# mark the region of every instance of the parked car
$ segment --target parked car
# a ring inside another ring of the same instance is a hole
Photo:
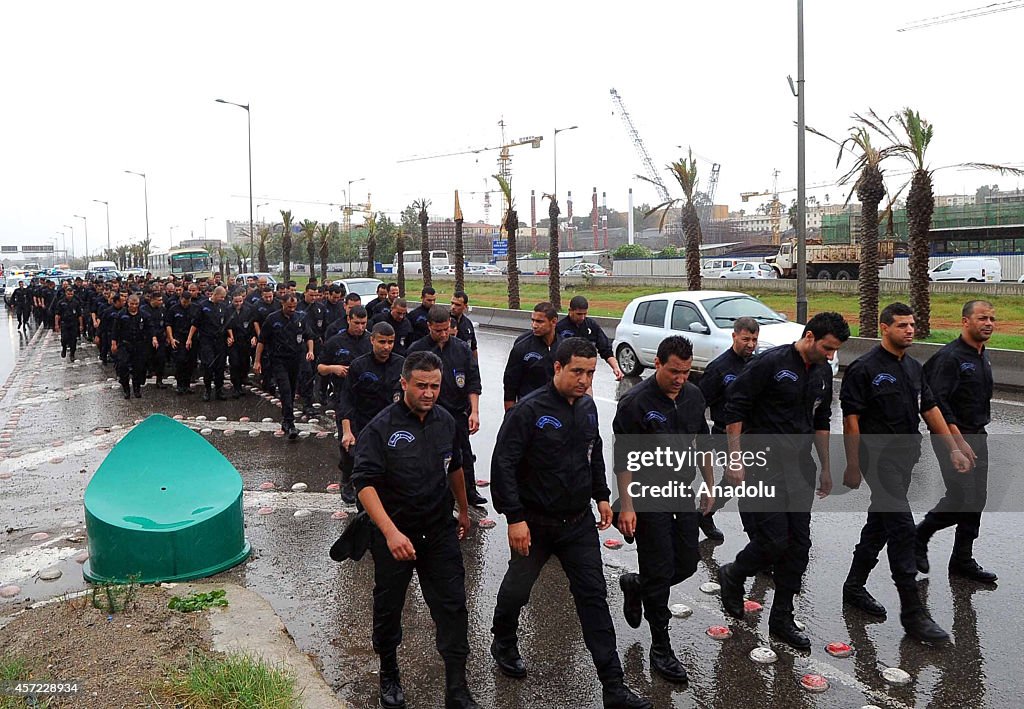
[[[353,292],[358,293],[361,297],[362,301],[366,302],[376,296],[377,287],[383,284],[382,280],[375,278],[364,278],[346,278],[333,281],[331,285],[339,285],[343,287],[344,291],[343,295]]]
[[[597,277],[610,276],[611,274],[608,270],[597,264],[586,262],[578,262],[560,274],[563,276],[586,276]]]
[[[722,257],[718,258],[708,258],[703,260],[701,264],[701,276],[707,278],[718,278],[720,275],[738,264],[745,262],[740,258],[733,258]]]
[[[502,273],[501,269],[492,264],[470,264],[465,267],[464,273],[467,275],[501,275]]]
[[[613,348],[623,373],[629,376],[638,376],[646,367],[653,367],[655,355],[662,340],[671,335],[683,335],[693,343],[693,368],[700,371],[732,344],[732,330],[735,320],[740,317],[753,317],[760,325],[758,353],[779,345],[792,343],[803,336],[804,325],[786,320],[786,316],[776,312],[752,296],[738,292],[709,290],[669,292],[639,297],[629,303],[616,330]],[[834,375],[838,370],[838,355],[831,362]]]
[[[945,260],[929,271],[929,280],[933,281],[986,282],[999,282],[1001,278],[1001,265],[998,259],[993,257],[964,257]]]
[[[723,279],[772,279],[777,278],[777,273],[768,263],[762,263],[745,262],[737,264],[731,268],[722,272],[719,277]]]

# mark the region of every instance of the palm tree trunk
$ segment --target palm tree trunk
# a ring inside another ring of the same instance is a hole
[[[331,232],[327,232],[321,235],[320,246],[320,251],[321,281],[326,283],[327,279],[330,236]],[[333,226],[331,228],[333,231]]]
[[[421,255],[421,266],[423,286],[428,287],[432,285],[432,281],[430,251],[428,232],[428,216],[426,210],[424,209],[419,213],[421,233],[420,245]]]
[[[701,291],[700,254],[700,247],[702,239],[699,217],[691,199],[683,209],[683,219],[685,234],[686,267],[688,290],[693,291]]]
[[[258,263],[260,272],[269,272],[269,268],[267,260],[266,243],[266,238],[262,238],[259,240],[258,251]]]
[[[930,173],[925,170],[917,170],[913,176],[907,202],[908,237],[909,245],[909,266],[911,306],[914,311],[916,326],[916,338],[925,339],[930,336],[930,299],[928,274],[929,266],[929,235],[934,207],[934,200]]]
[[[881,173],[877,166],[867,165],[863,170],[858,181],[857,196],[862,205],[860,232],[861,260],[858,277],[859,303],[859,336],[864,337],[878,337],[879,298],[879,254],[878,233],[879,223],[878,206],[884,194],[884,185]]]
[[[457,219],[455,222],[455,242],[454,246],[455,254],[455,283],[454,287],[456,291],[460,291],[464,290],[464,253],[463,230],[463,219]]]
[[[506,228],[508,244],[508,282],[509,286],[508,301],[508,308],[517,311],[520,307],[520,288],[517,255],[517,248],[518,216],[516,210],[510,208],[506,214]]]
[[[316,264],[316,249],[314,241],[315,235],[311,233],[312,234],[307,235],[307,255],[309,267],[309,278],[311,279],[315,278]]]
[[[397,236],[396,241],[397,273],[397,281],[399,288],[399,293],[400,297],[405,297],[405,269],[404,264],[405,242],[405,233],[400,229]]]
[[[561,310],[560,293],[560,261],[559,254],[560,248],[559,237],[558,220],[560,209],[556,199],[552,195],[548,210],[549,222],[549,230],[548,234],[549,240],[549,260],[548,269],[549,300],[556,310]]]
[[[371,231],[367,240],[366,249],[367,247],[367,268],[366,277],[371,278],[375,277],[375,260],[376,238],[375,234]]]

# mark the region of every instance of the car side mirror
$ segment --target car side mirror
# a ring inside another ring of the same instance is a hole
[[[690,323],[689,330],[692,332],[700,334],[706,334],[710,332],[709,328],[705,325],[701,323],[697,322]]]

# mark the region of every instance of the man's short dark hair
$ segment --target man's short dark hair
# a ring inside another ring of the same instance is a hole
[[[340,294],[344,293],[344,288],[340,285],[331,285],[328,289],[328,293],[335,294]]]
[[[394,328],[388,323],[384,322],[379,322],[374,325],[371,332],[371,335],[389,336],[394,336],[395,334]]]
[[[738,318],[734,321],[733,330],[734,334],[739,334],[742,332],[748,332],[756,335],[759,331],[760,325],[753,317],[745,316]]]
[[[430,295],[436,295],[436,291],[433,287],[429,286],[424,286],[421,291],[421,298]]]
[[[297,296],[293,293],[287,293],[282,296],[280,300],[282,304],[287,303],[293,301],[297,301]]]
[[[397,288],[399,287],[398,283],[394,282],[390,282],[386,284],[389,291],[392,287]]]
[[[989,308],[994,308],[991,302],[985,300],[975,299],[976,300],[971,300],[965,303],[962,309],[962,317],[966,318],[971,316],[977,306],[981,306]]]
[[[304,291],[317,291],[317,285],[315,280],[310,280],[305,286]]]
[[[658,347],[656,357],[662,365],[666,364],[671,356],[675,356],[684,361],[692,359],[693,355],[693,347],[691,342],[685,337],[676,335],[677,336],[670,336],[661,341]]]
[[[359,293],[353,292],[349,292],[345,297],[345,302],[361,302],[361,297]]]
[[[841,342],[845,342],[850,336],[849,326],[841,314],[834,312],[823,312],[815,315],[808,321],[802,333],[802,338],[807,332],[811,332],[816,341],[830,335],[835,337]]]
[[[392,303],[392,307],[398,306],[399,307],[403,307],[408,308],[408,303],[405,298],[399,297]]]
[[[462,300],[464,304],[469,304],[469,296],[465,291],[459,290],[453,293],[453,298],[458,298]]]
[[[350,310],[348,314],[348,318],[367,318],[368,314],[364,306],[358,305],[360,306],[355,306]]]
[[[386,291],[388,290],[388,286],[382,282],[377,285],[377,289],[378,293],[382,289]]]
[[[413,371],[421,371],[430,372],[442,369],[442,361],[437,355],[431,352],[423,351],[418,351],[408,355],[404,362],[401,377],[407,381],[409,380]]]
[[[886,306],[881,312],[879,318],[879,322],[886,325],[892,325],[897,317],[913,316],[915,311],[909,306],[900,302],[895,302]]]
[[[275,292],[271,286],[267,285],[262,288],[261,292],[263,293],[267,293],[267,292],[271,293]]]
[[[296,288],[297,284],[297,282],[293,280],[289,280],[287,283],[287,287],[292,288]]]
[[[571,337],[563,340],[559,345],[555,354],[555,361],[559,363],[563,367],[567,365],[574,356],[588,359],[597,358],[598,354],[595,345],[585,338],[575,337]]]
[[[533,312],[537,312],[542,314],[549,320],[555,320],[558,316],[558,312],[550,302],[540,302],[533,307]]]
[[[449,308],[443,305],[438,305],[434,304],[428,311],[427,318],[428,323],[432,324],[446,322],[450,321],[451,317]]]
[[[570,310],[589,310],[589,304],[586,298],[581,295],[577,295],[570,300],[569,307]]]

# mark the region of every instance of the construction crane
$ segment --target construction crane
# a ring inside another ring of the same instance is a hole
[[[610,94],[633,142],[634,146],[642,161],[649,180],[654,183],[662,201],[667,203],[670,199],[670,195],[660,175],[657,171],[649,154],[618,92],[612,87]]]
[[[707,199],[706,204],[702,205],[699,211],[699,217],[702,227],[702,232],[706,234],[706,230],[711,218],[715,195],[719,178],[720,167],[720,163],[712,163],[712,166],[708,182],[708,187],[705,192]]]
[[[483,206],[485,218],[485,223],[490,224],[490,210],[492,205],[491,198],[491,194],[500,194],[500,190],[484,190],[482,191],[471,191],[466,193],[470,195],[483,195]]]
[[[782,204],[778,195],[797,191],[797,187],[781,190],[777,189],[777,179],[780,173],[777,168],[772,172],[773,180],[772,189],[759,192],[741,192],[740,197],[743,202],[747,202],[753,197],[771,196],[772,200],[769,204],[769,213],[771,218],[772,236],[772,242],[775,246],[780,244],[781,234],[781,210]],[[832,186],[836,183],[828,182],[808,186],[804,189],[812,189]]]
[[[1024,0],[1006,0],[1002,2],[998,2],[966,10],[926,18],[908,23],[905,27],[897,28],[897,32],[903,32],[926,28],[931,26],[951,23],[982,16],[1024,8]]]

